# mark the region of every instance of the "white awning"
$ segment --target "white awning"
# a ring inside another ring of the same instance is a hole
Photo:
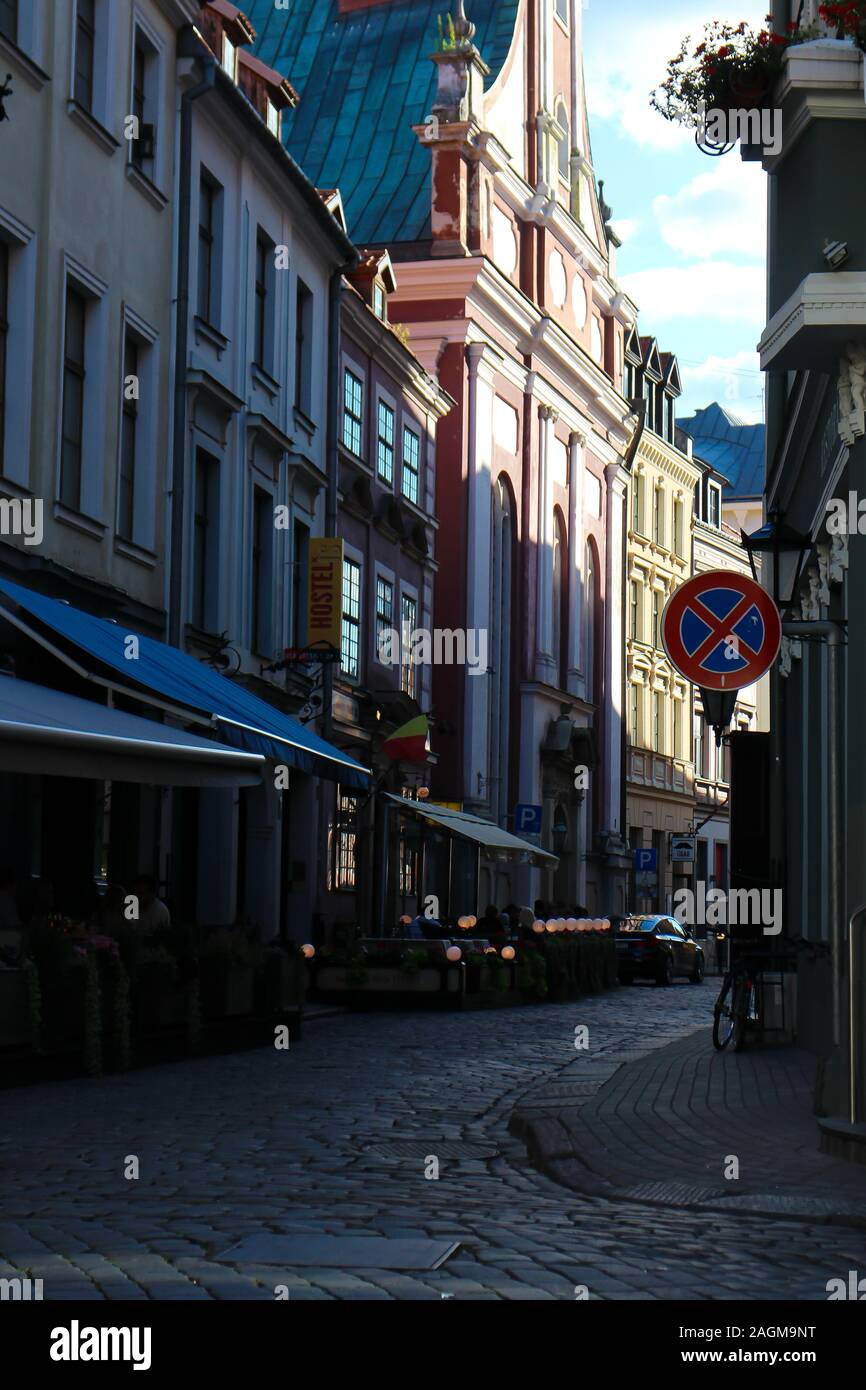
[[[224,787],[260,784],[267,760],[261,755],[231,748],[172,727],[50,688],[0,674],[0,770],[164,785]]]
[[[481,818],[449,808],[429,803],[416,801],[386,793],[387,799],[399,806],[401,810],[438,825],[455,835],[474,842],[492,854],[504,854],[513,859],[521,855],[529,855],[532,861],[552,867],[558,863],[558,858],[529,841],[524,840]]]

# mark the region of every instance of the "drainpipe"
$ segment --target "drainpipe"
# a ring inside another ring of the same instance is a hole
[[[170,567],[168,633],[169,645],[181,647],[183,578],[182,557],[184,538],[186,451],[186,380],[189,332],[190,226],[191,222],[192,104],[214,87],[216,78],[216,59],[204,52],[196,40],[193,52],[184,51],[190,46],[183,34],[178,47],[178,58],[197,57],[205,71],[202,80],[184,92],[181,101],[179,148],[177,298],[176,307],[176,334],[172,462]]]
[[[841,837],[841,767],[839,695],[839,655],[844,633],[841,625],[829,620],[805,620],[782,623],[783,634],[795,638],[813,636],[826,638],[828,646],[828,734],[829,756],[828,770],[829,812],[828,836],[830,848],[830,936],[832,963],[832,1033],[834,1046],[838,1046],[841,1038],[841,1005],[843,989],[843,965]],[[849,1018],[849,1028],[854,1023]]]

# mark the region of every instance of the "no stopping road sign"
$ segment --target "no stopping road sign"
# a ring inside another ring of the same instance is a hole
[[[729,571],[717,570],[698,575],[682,584],[666,603],[662,618],[662,639],[665,650],[674,667],[688,680],[708,690],[733,690],[751,684],[767,671],[778,655],[782,633],[780,617],[772,598],[750,577]]]

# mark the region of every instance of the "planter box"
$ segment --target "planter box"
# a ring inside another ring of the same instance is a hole
[[[84,968],[76,967],[48,977],[40,977],[42,997],[42,1045],[46,1052],[60,1052],[76,1050],[83,1046],[85,1037],[85,1006],[87,973]]]
[[[160,965],[144,965],[137,970],[131,987],[133,1028],[136,1035],[148,1035],[164,1029],[184,1025],[187,1017],[187,990],[175,983],[169,970]]]
[[[421,967],[415,974],[407,974],[398,967],[367,965],[365,969],[366,978],[363,983],[357,983],[348,968],[334,965],[323,965],[316,970],[314,984],[320,994],[399,994],[422,995],[445,994],[458,997],[462,991],[465,974],[458,969],[449,969],[444,972],[432,967]]]
[[[252,1015],[254,1008],[255,973],[252,966],[238,966],[227,968],[202,966],[200,981],[202,1011],[206,1019]]]

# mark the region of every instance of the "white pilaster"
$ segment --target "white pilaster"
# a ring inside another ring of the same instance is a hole
[[[490,593],[494,375],[502,357],[486,344],[474,343],[467,346],[469,422],[468,455],[468,532],[466,540],[467,587],[466,626],[485,633],[488,644],[490,636]],[[471,675],[468,665],[464,670],[464,800],[479,806],[487,801],[489,792],[490,682],[488,673]]]
[[[537,680],[556,685],[558,680],[553,654],[553,515],[552,448],[554,429],[558,413],[551,405],[539,405],[538,410],[540,425],[538,483],[538,510],[536,544],[537,563],[535,676]]]
[[[604,756],[605,776],[603,821],[604,829],[622,834],[621,811],[623,685],[625,637],[622,616],[625,553],[623,520],[628,474],[619,462],[605,466],[605,477],[607,489],[606,530],[605,633],[606,730]]]

